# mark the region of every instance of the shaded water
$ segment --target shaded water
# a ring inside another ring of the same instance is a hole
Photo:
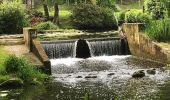
[[[131,56],[104,56],[100,57],[94,57],[86,59],[69,58],[57,59],[51,59],[52,65],[52,75],[54,78],[53,82],[44,86],[29,86],[22,89],[16,89],[7,91],[2,89],[0,93],[0,98],[8,100],[10,99],[17,100],[84,100],[86,94],[88,93],[90,97],[90,100],[113,100],[117,99],[122,100],[170,100],[170,71],[168,70],[162,70],[163,64],[158,63],[139,59],[137,59]],[[132,78],[132,74],[136,71],[141,70],[142,68],[145,72],[146,76],[144,78],[136,79]],[[146,72],[150,68],[156,68],[156,75],[151,75]]]

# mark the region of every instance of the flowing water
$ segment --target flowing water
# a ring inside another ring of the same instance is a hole
[[[148,100],[170,100],[170,70],[163,70],[162,67],[164,65],[156,62],[139,59],[133,57],[129,55],[126,56],[106,56],[94,57],[86,59],[71,58],[53,59],[51,60],[52,64],[52,76],[54,77],[54,81],[44,86],[28,86],[23,89],[10,89],[0,91],[0,99],[5,100],[63,100],[85,100],[85,97],[87,97],[86,100],[87,100],[89,94],[90,100]],[[146,76],[142,78],[137,79],[130,76],[136,71],[141,70],[141,69],[145,72]],[[147,70],[151,68],[156,68],[156,74],[154,75],[147,73]]]
[[[68,43],[56,43],[52,42],[43,44],[43,46],[47,54],[51,58],[52,70],[52,77],[54,78],[53,82],[38,86],[26,86],[21,89],[0,89],[0,100],[61,100],[170,100],[170,71],[163,68],[164,64],[157,62],[137,58],[130,55],[121,55],[124,54],[129,54],[127,44],[125,45],[123,53],[121,50],[121,43],[120,39],[115,41],[98,41],[100,42],[91,41],[88,43],[91,55],[93,56],[87,59],[75,58],[75,47],[76,42]],[[142,78],[133,78],[132,75],[135,71],[143,70],[146,75]],[[147,73],[151,68],[155,68],[155,74]]]

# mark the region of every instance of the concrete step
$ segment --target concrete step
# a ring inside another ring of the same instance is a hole
[[[22,38],[20,39],[12,39],[6,38],[8,39],[0,39],[0,45],[19,45],[24,44],[24,40]]]
[[[23,34],[12,35],[8,35],[2,34],[4,35],[0,35],[0,39],[14,39],[23,38]]]

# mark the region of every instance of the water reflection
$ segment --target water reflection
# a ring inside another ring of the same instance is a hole
[[[61,62],[58,58],[58,60],[51,60],[54,61],[52,69],[53,73],[54,81],[44,86],[27,86],[22,89],[0,89],[0,100],[12,100],[10,99],[17,100],[84,100],[86,94],[90,94],[89,95],[90,100],[148,100],[170,100],[170,72],[169,70],[161,71],[161,67],[165,65],[158,63],[144,60],[140,60],[129,56],[112,56],[108,57],[107,56],[103,57],[91,58],[85,60],[81,59],[76,59],[70,58],[63,60],[65,62]],[[144,78],[135,79],[131,76],[135,71],[143,69],[146,75]],[[147,68],[155,68],[157,72],[153,75],[147,73]],[[68,59],[72,59],[71,61]]]

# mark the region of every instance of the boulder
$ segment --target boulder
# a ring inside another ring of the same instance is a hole
[[[1,87],[5,88],[6,87],[15,88],[22,87],[24,84],[22,80],[17,78],[14,78],[10,79],[1,83],[0,86]]]
[[[76,52],[76,58],[87,58],[91,57],[90,49],[86,40],[80,39],[77,41]]]
[[[156,69],[148,69],[146,72],[151,75],[155,75],[156,73]]]
[[[78,77],[74,77],[77,78],[82,78],[82,76],[76,76]]]
[[[109,76],[115,75],[115,73],[108,73],[110,74],[106,74]]]
[[[85,78],[97,78],[97,76],[85,76]]]
[[[132,74],[133,79],[134,78],[141,78],[145,76],[144,70],[140,70],[135,72]]]

